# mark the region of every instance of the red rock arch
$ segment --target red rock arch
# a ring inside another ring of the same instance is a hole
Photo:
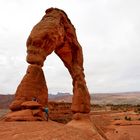
[[[73,80],[73,95],[72,106],[71,108],[74,113],[79,112],[84,113],[88,113],[90,110],[90,97],[88,89],[86,85],[86,84],[83,65],[83,58],[82,49],[77,39],[74,27],[64,11],[61,10],[56,8],[51,8],[47,10],[46,9],[46,13],[40,22],[35,25],[32,30],[28,38],[27,43],[27,62],[30,64],[27,70],[27,72],[17,89],[15,96],[15,100],[13,102],[10,106],[11,110],[20,109],[20,104],[25,101],[29,100],[33,97],[37,98],[40,103],[45,106],[48,102],[48,92],[42,68],[44,62],[47,56],[51,54],[54,51],[63,62],[66,67],[68,70]]]

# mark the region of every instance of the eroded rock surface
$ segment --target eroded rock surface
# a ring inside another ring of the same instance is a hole
[[[56,8],[51,8],[47,10],[46,9],[46,13],[41,20],[41,21],[34,26],[28,38],[27,43],[27,62],[30,64],[24,77],[17,89],[14,100],[10,106],[11,111],[21,110],[22,108],[21,104],[23,104],[23,102],[30,101],[34,98],[38,100],[36,101],[43,106],[46,106],[48,102],[48,90],[46,84],[46,83],[43,72],[41,67],[42,67],[47,56],[51,54],[54,51],[59,57],[61,59],[68,70],[72,78],[73,82],[73,97],[72,104],[71,108],[74,113],[89,113],[90,111],[90,97],[88,89],[86,85],[86,84],[83,65],[83,58],[82,49],[77,39],[75,29],[71,22],[64,11],[61,10]]]
[[[65,123],[63,124],[67,123],[72,120],[73,112],[72,114],[71,107],[71,103],[61,102],[57,102],[51,101],[51,102],[49,101],[48,105],[49,103],[49,118],[54,121],[61,123]]]
[[[48,102],[48,90],[47,88],[45,79],[43,71],[41,67],[37,65],[29,65],[25,76],[23,78],[20,84],[17,89],[15,96],[15,98],[11,105],[10,104],[10,109],[14,111],[14,110],[18,110],[21,109],[21,104],[24,102],[28,101],[32,101],[34,97],[36,99],[38,100],[36,101],[44,106],[46,106]]]

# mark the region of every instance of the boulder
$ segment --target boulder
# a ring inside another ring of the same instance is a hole
[[[7,121],[35,121],[36,119],[33,115],[33,114],[32,110],[28,109],[24,110],[23,110],[12,112],[11,112],[6,115],[4,120]]]
[[[10,110],[14,111],[19,110],[21,110],[21,104],[25,101],[23,100],[14,100],[9,106]]]
[[[25,101],[27,102],[23,102],[21,105],[21,108],[24,109],[37,109],[42,108],[42,105],[35,101]]]
[[[22,110],[8,113],[4,118],[3,120],[6,121],[45,121],[46,119],[44,112],[43,113],[41,109],[32,110],[30,109],[24,109],[26,110]]]

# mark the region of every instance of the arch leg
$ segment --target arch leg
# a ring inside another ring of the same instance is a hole
[[[56,50],[55,51],[55,52],[60,58],[63,62],[64,64],[67,68],[73,80],[73,93],[72,104],[71,108],[74,113],[79,113],[77,112],[84,113],[89,113],[90,111],[90,97],[88,89],[86,85],[85,77],[84,72],[83,65],[83,61],[82,48],[79,46],[74,46],[73,48],[67,44],[66,43],[63,47]]]

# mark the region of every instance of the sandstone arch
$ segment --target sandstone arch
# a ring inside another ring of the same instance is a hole
[[[76,36],[75,29],[71,22],[65,13],[65,12],[59,9],[55,8],[51,8],[47,10],[46,9],[46,13],[40,22],[34,26],[27,40],[27,62],[30,64],[27,70],[27,72],[17,89],[15,96],[15,99],[10,106],[11,111],[12,110],[19,110],[20,108],[20,104],[25,101],[31,100],[32,97],[36,97],[41,104],[45,106],[48,102],[48,92],[42,68],[44,62],[47,56],[51,54],[54,51],[60,58],[61,59],[68,70],[73,80],[73,95],[72,106],[71,108],[74,113],[80,112],[83,113],[88,113],[90,110],[90,97],[88,89],[86,85],[86,84],[83,65],[83,58],[82,49],[78,41]]]

